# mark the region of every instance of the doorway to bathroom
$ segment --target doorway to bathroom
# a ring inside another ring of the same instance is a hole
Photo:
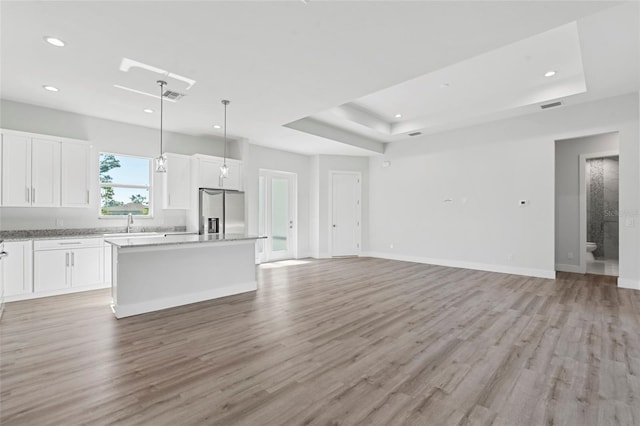
[[[581,228],[584,232],[585,238],[581,238],[585,245],[583,260],[585,273],[618,276],[619,266],[619,158],[618,152],[607,152],[598,154],[586,154],[581,156],[581,178],[583,193],[581,190]]]
[[[555,270],[566,272],[600,274],[618,276],[619,230],[618,228],[619,182],[619,132],[612,132],[559,140],[555,144]]]

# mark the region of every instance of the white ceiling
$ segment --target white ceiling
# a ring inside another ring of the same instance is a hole
[[[159,89],[155,82],[161,74],[138,68],[119,70],[124,57],[197,81],[191,88],[184,80],[167,77],[168,88],[187,94],[176,103],[165,102],[165,129],[195,135],[221,135],[212,125],[222,123],[223,109],[220,99],[230,99],[227,128],[231,136],[247,138],[254,143],[306,154],[371,155],[384,149],[383,143],[405,138],[408,131],[419,130],[428,133],[539,110],[539,102],[559,98],[567,105],[639,90],[638,2],[486,2],[310,1],[293,0],[277,2],[149,2],[1,2],[1,98],[151,127],[158,127],[158,114],[145,114],[143,108],[158,110],[159,99],[114,87],[120,85],[156,95]],[[65,48],[55,48],[42,41],[45,35],[53,35],[68,42]],[[42,90],[44,83],[61,88],[57,94]],[[550,68],[559,72],[548,80],[541,75]],[[402,112],[402,120],[392,117]]]

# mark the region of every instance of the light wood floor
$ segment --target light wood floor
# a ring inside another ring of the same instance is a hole
[[[0,326],[1,340],[1,425],[147,424],[152,425],[281,425],[323,424],[508,425],[640,425],[640,291],[617,289],[611,278],[586,275],[561,274],[556,281],[384,260],[354,259],[304,261],[298,265],[260,267],[259,292],[118,320],[109,312],[109,292],[99,291],[8,304]]]

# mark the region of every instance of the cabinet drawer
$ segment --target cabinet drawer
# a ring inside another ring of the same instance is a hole
[[[103,238],[83,238],[79,239],[72,239],[40,240],[34,241],[34,251],[45,250],[57,250],[90,247],[101,247],[103,244]]]

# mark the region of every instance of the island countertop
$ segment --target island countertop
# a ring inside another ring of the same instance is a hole
[[[208,234],[200,235],[196,234],[176,235],[164,235],[163,234],[148,237],[140,236],[129,238],[122,236],[105,238],[105,242],[110,244],[119,248],[157,246],[175,245],[201,243],[205,244],[249,240],[255,240],[267,237],[242,234]]]

